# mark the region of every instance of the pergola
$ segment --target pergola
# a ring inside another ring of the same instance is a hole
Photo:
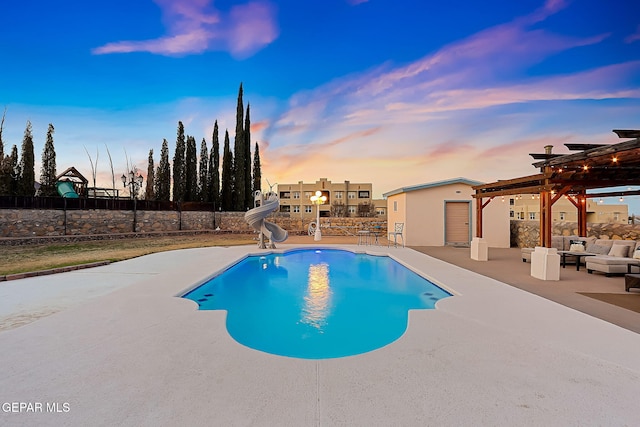
[[[540,201],[540,246],[551,247],[552,218],[551,213],[552,206],[559,198],[566,196],[578,210],[578,229],[580,236],[586,236],[587,230],[587,198],[615,197],[634,195],[640,195],[640,190],[587,192],[596,189],[610,189],[623,186],[640,185],[640,130],[613,130],[619,137],[628,140],[614,144],[564,144],[567,148],[576,153],[564,154],[555,154],[551,152],[552,146],[545,146],[545,153],[537,154],[529,154],[537,161],[532,165],[540,170],[538,174],[474,186],[476,202],[476,237],[482,238],[482,215],[484,207],[495,197],[522,194],[538,194]]]

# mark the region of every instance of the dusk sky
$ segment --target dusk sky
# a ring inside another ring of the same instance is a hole
[[[73,165],[89,179],[92,171],[85,147],[98,162],[98,186],[111,187],[111,174],[105,146],[109,148],[117,177],[126,171],[126,155],[146,174],[148,151],[153,148],[157,165],[163,138],[168,140],[172,159],[178,120],[183,121],[186,133],[210,144],[214,120],[219,120],[221,144],[227,128],[233,141],[238,86],[243,82],[245,103],[251,104],[252,141],[260,144],[263,183],[314,182],[323,176],[332,181],[373,182],[375,197],[399,187],[460,177],[487,182],[537,173],[529,153],[543,152],[543,145],[552,144],[556,153],[567,153],[564,143],[620,143],[612,129],[640,129],[640,1],[631,0],[451,0],[447,1],[385,0],[298,0],[270,1],[158,0],[62,1],[27,0],[3,3],[0,30],[0,108],[7,110],[3,137],[6,152],[15,144],[20,148],[27,119],[33,123],[37,180],[48,123],[54,123],[58,173]],[[627,199],[635,213],[640,214],[640,197]]]

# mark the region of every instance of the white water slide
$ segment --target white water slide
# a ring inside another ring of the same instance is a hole
[[[284,242],[288,237],[288,232],[274,223],[266,221],[266,218],[273,212],[277,211],[279,207],[279,199],[276,193],[270,192],[264,194],[260,191],[254,191],[254,208],[245,213],[245,221],[255,230],[260,233],[259,248],[266,248],[264,237],[270,239],[269,248],[275,248],[275,242]]]

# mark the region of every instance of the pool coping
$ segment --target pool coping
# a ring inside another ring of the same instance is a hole
[[[23,280],[47,280],[49,287],[72,279],[90,282],[99,277],[133,281],[127,286],[22,327],[0,332],[0,348],[12,350],[0,353],[0,364],[6,373],[0,380],[0,402],[69,402],[70,411],[63,413],[0,413],[0,421],[18,425],[82,425],[97,420],[106,425],[208,424],[214,415],[219,424],[290,425],[479,425],[525,425],[634,424],[638,410],[626,403],[628,396],[640,393],[640,335],[489,278],[452,265],[407,248],[358,248],[354,245],[334,245],[367,252],[386,253],[412,266],[417,273],[456,292],[454,297],[439,300],[435,310],[411,310],[407,332],[398,341],[370,353],[338,359],[318,360],[296,359],[265,354],[236,344],[226,333],[224,312],[199,311],[193,302],[174,295],[249,253],[263,253],[252,246],[196,249],[161,253],[86,270]],[[281,245],[281,250],[309,245]]]

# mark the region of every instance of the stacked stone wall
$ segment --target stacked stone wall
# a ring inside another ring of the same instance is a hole
[[[607,239],[640,240],[640,225],[605,223],[587,223],[587,237],[595,237],[599,239]],[[511,230],[511,247],[534,247],[539,245],[540,235],[539,221],[517,220],[512,220],[510,224]],[[565,236],[578,235],[578,226],[576,222],[567,222],[561,221],[552,223],[552,235],[563,235]]]
[[[0,214],[0,237],[9,238],[41,237],[87,235],[117,235],[133,232],[134,215],[132,211],[90,210],[43,210],[1,209]],[[214,217],[214,212],[198,211],[136,211],[136,233],[162,233],[182,231],[210,231],[218,228],[221,232],[243,233],[251,233],[255,231],[244,221],[244,212],[216,212]],[[386,233],[386,221],[376,218],[345,218],[331,217],[320,219],[322,233],[327,236],[355,235],[360,229],[375,229],[382,234]],[[266,220],[276,223],[293,235],[307,234],[311,219],[296,218],[287,213],[273,213]]]

